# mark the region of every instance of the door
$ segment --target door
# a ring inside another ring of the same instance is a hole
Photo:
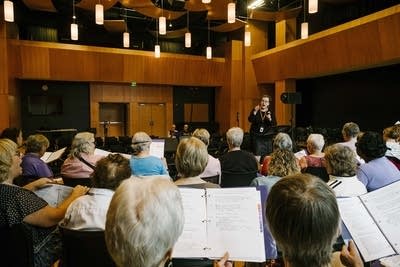
[[[139,103],[139,131],[143,131],[153,136],[163,137],[166,136],[166,107],[164,103]]]
[[[126,118],[127,104],[123,103],[100,103],[99,110],[101,131],[100,131],[99,135],[104,137],[109,136],[122,136],[126,135]]]

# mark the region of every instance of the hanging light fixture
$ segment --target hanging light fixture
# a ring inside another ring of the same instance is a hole
[[[166,17],[163,16],[163,0],[161,0],[161,9],[162,9],[161,11],[162,13],[160,17],[159,18],[159,34],[161,35],[165,35],[166,33]]]
[[[248,7],[246,10],[246,23],[244,37],[244,45],[247,47],[251,46],[251,33],[249,29],[250,28],[248,22],[249,15],[248,12]],[[246,1],[246,7],[248,4],[247,0]]]
[[[212,47],[210,45],[210,20],[208,20],[208,45],[206,49],[206,57],[207,59],[211,59],[212,57]]]
[[[71,0],[73,1],[73,20],[71,24],[70,31],[71,29],[71,40],[78,40],[78,26],[76,22],[75,7],[75,0]]]
[[[8,22],[14,22],[14,11],[13,2],[11,1],[5,0],[4,3],[4,20]]]
[[[249,26],[247,23],[244,37],[244,45],[247,47],[251,46],[251,33],[248,28],[249,28]]]
[[[186,48],[190,48],[191,46],[191,34],[189,30],[189,11],[187,11],[187,32],[185,34],[185,46]]]
[[[127,11],[125,8],[125,20],[124,18],[125,26],[125,32],[123,34],[123,47],[128,48],[129,48],[130,44],[130,35],[128,31],[127,20]]]
[[[317,13],[318,11],[318,0],[309,0],[308,3],[308,13],[312,14],[313,13]]]
[[[308,23],[306,21],[306,0],[304,0],[303,11],[303,23],[301,23],[301,39],[307,39],[308,37]]]
[[[202,0],[203,5],[204,4],[208,4],[211,3],[211,0]]]
[[[232,3],[228,3],[227,8],[227,17],[228,23],[235,23],[236,11],[236,7],[235,3],[231,2]]]
[[[99,0],[99,4],[96,4],[95,7],[95,20],[96,24],[101,25],[105,24],[104,23],[104,7]]]
[[[158,43],[158,36],[157,21],[156,23],[156,44],[154,50],[154,57],[156,58],[160,58],[160,45]]]

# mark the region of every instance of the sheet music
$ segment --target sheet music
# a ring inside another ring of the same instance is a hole
[[[214,258],[221,258],[227,250],[229,252],[231,260],[250,261],[261,262],[265,261],[264,231],[263,226],[261,202],[260,195],[256,188],[228,188],[224,189],[207,189],[207,209],[209,222],[208,223],[208,241],[211,247],[210,256]]]
[[[161,139],[153,139],[150,145],[150,155],[154,156],[158,158],[163,158],[164,156],[164,152],[165,140]]]
[[[181,194],[184,212],[185,222],[183,232],[174,247],[173,252],[173,257],[183,258],[198,257],[206,257],[206,252],[205,248],[207,244],[206,227],[206,223],[202,221],[206,218],[205,198],[204,198],[205,190],[199,189],[179,188]]]
[[[71,193],[73,188],[71,187],[66,186],[57,184],[52,184],[52,185],[41,188],[33,192],[37,195],[43,199],[51,206],[56,207],[64,201]]]
[[[353,197],[351,198],[339,198],[338,203],[341,217],[357,246],[365,262],[367,262],[387,256],[395,254],[395,252],[383,235],[374,221],[358,197]]]
[[[373,215],[379,226],[382,231],[398,254],[400,253],[400,182],[396,182],[382,188],[359,197],[363,200],[364,204]]]
[[[60,158],[65,151],[66,149],[66,147],[65,147],[53,152],[45,152],[43,156],[41,158],[45,163],[49,163]]]

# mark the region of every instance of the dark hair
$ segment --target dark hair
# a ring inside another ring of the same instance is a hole
[[[99,188],[103,188],[115,190],[123,180],[129,178],[131,175],[131,169],[129,164],[129,160],[125,158],[119,154],[109,154],[107,157],[103,158],[97,162],[96,167],[93,173],[91,178],[92,180],[93,186]]]
[[[281,179],[272,187],[267,200],[266,211],[266,215],[271,233],[282,251],[285,258],[289,262],[291,267],[318,266],[327,266],[331,260],[332,245],[338,234],[340,215],[334,192],[320,179],[314,176],[307,174],[296,174]]]
[[[17,139],[20,133],[21,133],[21,129],[13,127],[12,128],[8,128],[4,129],[0,136],[0,138],[7,138],[17,143]]]
[[[381,134],[380,134],[376,132],[368,131],[359,137],[356,144],[357,150],[357,151],[364,156],[369,160],[371,160],[382,157],[384,156],[387,149],[386,145]]]

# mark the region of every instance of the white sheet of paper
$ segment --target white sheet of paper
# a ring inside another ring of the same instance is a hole
[[[158,158],[163,158],[164,156],[164,152],[165,140],[163,139],[153,139],[151,144],[150,145],[150,155],[154,156]]]
[[[43,156],[41,158],[45,163],[49,163],[60,158],[65,151],[66,149],[66,147],[65,147],[53,152],[45,152]]]
[[[117,153],[111,152],[104,150],[96,148],[94,152],[95,155],[98,155],[106,157],[107,156],[110,154],[119,154],[128,159],[128,161],[131,157],[131,155],[123,153]]]
[[[57,184],[53,184],[51,185],[37,190],[33,192],[43,199],[51,206],[56,207],[64,201],[71,193],[73,188],[71,187]]]
[[[207,189],[208,198],[207,196],[208,226],[208,239],[211,249],[209,252],[210,258],[221,258],[227,250],[230,255],[230,260],[257,262],[265,262],[264,228],[263,230],[262,210],[260,194],[255,188],[235,188],[215,189]]]
[[[174,247],[173,252],[173,257],[181,258],[200,257],[206,257],[206,250],[203,249],[207,246],[206,223],[202,221],[206,218],[205,203],[204,197],[205,191],[200,189],[180,188],[184,212],[185,222],[183,232]]]
[[[358,197],[353,197],[351,198],[339,198],[338,203],[341,217],[357,246],[363,258],[367,262],[384,257],[395,254],[395,252],[387,241],[370,215]]]

